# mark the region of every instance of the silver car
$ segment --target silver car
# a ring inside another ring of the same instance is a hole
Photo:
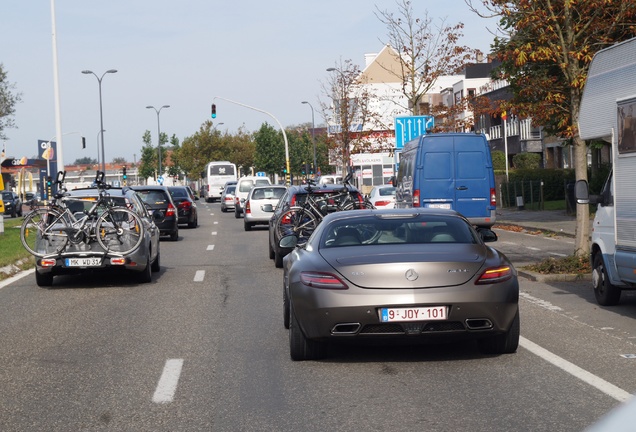
[[[283,298],[284,324],[290,331],[290,355],[293,360],[317,359],[326,356],[328,342],[370,339],[402,339],[411,343],[433,340],[447,340],[454,337],[477,339],[481,352],[498,354],[515,352],[518,346],[520,327],[518,304],[519,288],[516,271],[506,256],[484,243],[498,239],[493,231],[482,229],[478,233],[463,216],[451,210],[419,209],[381,209],[332,213],[324,218],[304,247],[298,247],[284,258]],[[281,244],[287,247],[294,244],[295,236],[281,238]]]
[[[244,205],[244,231],[250,231],[253,225],[267,225],[272,216],[272,211],[265,212],[261,207],[265,204],[270,204],[274,209],[287,189],[284,185],[270,185],[268,186],[256,186],[250,190]]]

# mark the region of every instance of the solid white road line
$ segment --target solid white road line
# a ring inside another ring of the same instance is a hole
[[[545,360],[597,389],[620,402],[624,402],[630,399],[632,395],[626,391],[579,367],[545,349],[524,337],[520,337],[520,346],[526,349]]]
[[[162,374],[152,399],[153,403],[168,403],[172,402],[177,387],[184,360],[182,359],[168,359],[165,364]]]
[[[214,245],[208,245],[207,248],[207,250],[212,250],[214,249]]]
[[[197,270],[194,277],[194,282],[202,282],[204,279],[205,275],[205,271],[203,270]]]

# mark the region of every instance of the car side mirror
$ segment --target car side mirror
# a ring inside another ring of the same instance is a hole
[[[298,239],[296,235],[290,235],[283,237],[280,239],[279,246],[282,248],[295,248],[297,245]]]
[[[587,181],[583,180],[576,181],[574,191],[576,200],[578,204],[589,204],[590,199],[589,194],[589,189]]]
[[[489,229],[485,228],[481,228],[477,231],[480,235],[480,236],[485,243],[492,242],[494,242],[498,240],[498,238],[497,234],[493,231]]]

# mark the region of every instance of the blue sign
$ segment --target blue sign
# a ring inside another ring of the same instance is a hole
[[[160,185],[162,185],[164,181],[164,180],[163,176],[159,175],[161,176],[158,176],[157,181]]]
[[[265,177],[266,175],[266,173],[264,172],[257,172],[256,175],[258,177]]]
[[[396,148],[399,149],[403,148],[404,144],[420,136],[425,134],[433,128],[434,124],[434,116],[423,115],[425,116],[406,116],[396,117],[394,121],[396,140]]]

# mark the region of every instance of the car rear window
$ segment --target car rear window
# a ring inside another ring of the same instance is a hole
[[[144,202],[151,205],[156,205],[165,204],[168,200],[168,199],[164,192],[158,191],[137,191],[137,193]]]
[[[170,189],[170,192],[173,197],[188,197],[189,195],[186,189],[178,188],[174,189]]]
[[[395,196],[396,194],[396,188],[381,188],[378,190],[380,196]]]

